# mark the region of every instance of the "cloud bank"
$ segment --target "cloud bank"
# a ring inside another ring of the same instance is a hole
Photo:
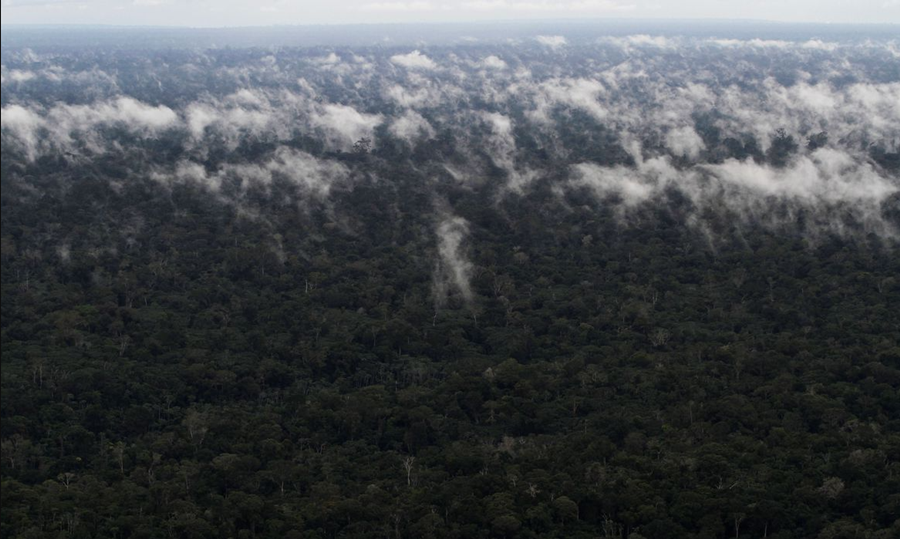
[[[579,41],[565,35],[540,35],[517,43],[469,44],[451,47],[329,49],[244,52],[238,61],[227,51],[197,51],[170,63],[150,62],[132,74],[86,63],[75,55],[39,55],[29,51],[4,52],[2,126],[4,156],[28,167],[49,156],[85,162],[98,155],[126,154],[152,160],[163,146],[178,156],[174,163],[152,163],[154,179],[197,183],[224,197],[242,198],[249,192],[289,185],[305,197],[325,199],[356,177],[373,176],[402,165],[436,186],[447,179],[466,189],[484,189],[493,200],[529,196],[548,185],[563,198],[586,193],[603,207],[611,206],[626,226],[644,208],[668,203],[675,190],[690,202],[689,219],[700,223],[712,211],[727,211],[734,219],[782,229],[793,223],[809,234],[870,234],[896,239],[896,224],[884,215],[898,193],[896,158],[900,136],[900,77],[894,68],[897,42],[838,43],[820,39],[744,39],[636,34]],[[435,281],[465,297],[466,266],[463,245],[471,223],[449,216],[436,228],[441,260]],[[349,159],[359,139],[372,140],[368,159]],[[795,146],[779,158],[779,131]]]

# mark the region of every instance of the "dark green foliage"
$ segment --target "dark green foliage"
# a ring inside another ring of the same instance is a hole
[[[882,146],[873,146],[870,150],[870,155],[873,160],[886,170],[893,172],[895,174],[900,174],[900,149],[896,149],[893,151],[888,151]]]
[[[820,148],[825,146],[828,141],[828,136],[826,132],[822,131],[815,134],[811,135],[807,138],[807,150],[813,151]]]
[[[776,167],[782,167],[786,166],[791,156],[798,150],[799,146],[792,135],[788,134],[783,128],[779,128],[774,134],[769,148],[766,153],[767,158],[769,163]]]
[[[116,133],[108,150],[29,158],[4,141],[0,163],[2,390],[0,394],[0,537],[131,538],[639,539],[752,537],[889,539],[900,533],[900,261],[893,231],[872,232],[842,214],[842,202],[822,210],[765,197],[759,215],[733,215],[727,204],[698,207],[676,184],[629,210],[577,187],[560,188],[574,163],[601,164],[609,174],[637,167],[613,125],[575,108],[548,108],[554,129],[532,129],[514,106],[515,165],[540,171],[525,190],[513,193],[489,151],[490,126],[477,119],[455,131],[434,120],[448,111],[421,109],[436,132],[413,146],[393,136],[386,123],[342,153],[309,134],[278,141],[254,134],[193,148],[177,128],[155,138]],[[204,95],[231,95],[245,83],[182,67],[205,56],[235,70],[272,52],[222,48],[199,53],[155,52],[165,83],[140,80],[146,55],[127,53],[54,59],[92,66],[105,61],[129,94],[148,103],[185,103]],[[349,179],[321,197],[277,174],[266,186],[226,175],[218,189],[165,176],[186,152],[210,174],[224,166],[262,163],[283,146],[347,167]],[[734,159],[784,168],[800,149],[793,135],[779,129],[767,150],[750,134],[724,132],[712,110],[693,117],[703,148],[697,156],[672,156],[673,169]],[[466,220],[471,296],[436,290],[437,226],[445,211]],[[371,96],[390,82],[375,71],[370,85],[321,83],[325,100],[380,114],[397,105]],[[36,103],[91,102],[91,95],[59,85],[33,90]],[[863,146],[880,174],[898,171],[896,143]],[[283,72],[317,76],[302,54],[278,50]],[[900,229],[900,194],[870,210]],[[560,67],[526,48],[518,60],[538,74]],[[665,154],[665,140],[651,132],[639,141],[646,158]],[[806,152],[829,142],[823,132],[809,137]],[[472,95],[471,111],[493,107],[482,95]],[[460,181],[448,168],[486,173]],[[778,77],[794,78],[799,69],[788,65]],[[606,60],[616,65],[629,59],[620,51]]]
[[[431,289],[431,237],[410,230],[429,226],[421,177],[397,171],[392,188],[364,186],[333,201],[333,208],[279,208],[276,197],[258,199],[267,221],[248,219],[189,185],[168,188],[134,177],[119,191],[84,170],[62,190],[51,165],[31,165],[47,194],[39,200],[27,198],[9,160],[3,159],[2,536],[9,537],[432,537],[720,537],[729,535],[795,537],[890,536],[896,529],[900,427],[897,255],[875,238],[869,244],[825,237],[816,244],[759,228],[729,231],[726,215],[713,251],[685,224],[647,212],[639,226],[623,226],[590,208],[594,201],[572,197],[553,212],[540,187],[499,211],[488,197],[448,190],[474,229],[475,299],[469,305],[455,297],[436,311]],[[348,156],[348,164],[386,173],[397,165]],[[351,230],[328,223],[340,214],[354,216]],[[404,221],[384,217],[388,207],[400,210]],[[139,216],[141,226],[118,233]]]

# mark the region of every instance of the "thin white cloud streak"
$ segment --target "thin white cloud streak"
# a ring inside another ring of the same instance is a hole
[[[474,266],[468,258],[465,245],[469,232],[469,223],[463,218],[451,215],[445,215],[439,223],[436,229],[438,257],[434,272],[433,291],[436,303],[439,307],[445,302],[448,294],[452,290],[456,290],[465,302],[471,302],[474,296],[470,282]]]
[[[513,123],[510,118],[498,113],[481,113],[481,120],[489,126],[490,132],[483,149],[487,150],[493,161],[495,166],[504,170],[507,175],[507,188],[511,191],[522,194],[524,190],[537,176],[537,172],[518,166],[516,160],[517,148],[513,133]]]
[[[831,52],[837,49],[840,45],[833,42],[825,42],[819,39],[812,39],[805,41],[769,40],[756,38],[752,39],[744,40],[729,38],[710,38],[704,42],[723,47],[748,47],[763,48],[792,49],[790,48],[817,50]]]
[[[609,43],[627,49],[642,47],[648,47],[661,49],[672,48],[676,46],[681,41],[677,38],[662,36],[653,36],[645,34],[637,34],[621,37],[608,37],[600,38],[600,43]]]

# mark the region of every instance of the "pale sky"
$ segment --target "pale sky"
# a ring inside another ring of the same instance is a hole
[[[900,23],[900,0],[326,0],[2,0],[2,24],[86,24],[186,26],[209,27],[233,26],[468,21],[598,17],[750,19],[791,22],[852,23]]]

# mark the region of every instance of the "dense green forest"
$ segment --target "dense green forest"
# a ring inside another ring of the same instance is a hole
[[[1,536],[5,538],[753,538],[888,539],[900,533],[900,226],[898,68],[887,45],[739,45],[691,41],[665,45],[622,39],[558,49],[531,43],[410,48],[57,51],[3,49],[2,242]]]

